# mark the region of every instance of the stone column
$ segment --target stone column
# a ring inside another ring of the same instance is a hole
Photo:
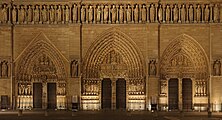
[[[179,103],[178,107],[181,112],[183,108],[182,109],[183,105],[182,96],[182,78],[178,78],[178,105]]]
[[[111,109],[114,110],[116,109],[116,80],[114,77],[112,80],[111,78],[112,84],[112,104]]]
[[[101,23],[104,23],[104,5],[102,3],[101,8]]]
[[[81,12],[81,4],[80,3],[76,6],[78,6],[77,10],[78,14],[77,16],[78,22],[79,24],[81,20],[81,14],[80,16]]]
[[[213,20],[213,4],[210,4],[210,20],[209,20],[212,24]]]
[[[170,23],[171,23],[175,22],[173,20],[173,13],[174,15],[173,10],[174,5],[172,4],[170,4],[170,12],[171,10],[170,14],[171,12],[170,19]]]
[[[185,7],[186,13],[185,19],[186,17],[186,23],[189,23],[189,4],[186,4],[186,9]]]
[[[85,16],[86,14],[85,22],[88,23],[89,23],[89,15],[88,10],[89,12],[88,8],[89,10],[89,5],[87,3],[85,6]]]
[[[163,11],[163,23],[167,22],[166,21],[166,5],[164,4],[162,5]]]
[[[126,11],[127,9],[127,4],[124,4],[124,23],[126,23],[126,19],[127,15]]]
[[[197,23],[197,7],[198,5],[197,4],[193,6],[194,8],[194,23]]]
[[[154,19],[156,20],[154,20],[157,24],[158,20],[158,4],[157,3],[153,4],[155,5],[155,10]]]
[[[94,4],[93,7],[93,17],[94,15],[93,20],[94,25],[96,22],[96,14],[97,16],[96,11],[96,4]]]
[[[62,8],[61,13],[61,17],[62,15],[61,20],[63,25],[65,22],[65,5],[62,5],[61,8]]]
[[[42,84],[42,109],[47,109],[47,103],[48,105],[47,98],[47,84],[48,83],[44,82]]]
[[[205,12],[204,8],[204,4],[201,4],[201,18],[200,22],[201,20],[203,24],[205,22],[204,17],[204,10]]]
[[[179,14],[178,19],[178,23],[181,23],[181,4],[178,4],[178,12]]]
[[[116,14],[116,23],[119,23],[119,13],[120,5],[117,4],[116,7],[116,11],[117,9]]]
[[[111,24],[111,5],[108,5],[108,23]]]

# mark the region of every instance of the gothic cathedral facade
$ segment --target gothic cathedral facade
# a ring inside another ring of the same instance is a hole
[[[122,109],[125,110],[150,110],[155,107],[159,110],[178,110],[203,111],[207,110],[216,111],[222,111],[222,78],[221,74],[222,44],[222,1],[218,0],[116,0],[53,0],[32,0],[28,1],[12,0],[0,0],[0,95],[1,99],[0,104],[1,109],[71,109],[75,106],[82,110]]]

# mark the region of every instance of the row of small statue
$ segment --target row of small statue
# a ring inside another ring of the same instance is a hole
[[[155,22],[180,23],[180,22],[184,23],[186,22],[190,23],[195,22],[219,22],[220,13],[221,10],[218,4],[180,4],[182,5],[174,4],[171,5],[167,4],[151,4],[147,5],[143,4],[136,4],[114,5],[116,4],[108,5],[83,5],[78,4],[68,5],[13,5],[10,10],[8,5],[4,4],[0,6],[0,13],[1,17],[0,22],[5,23],[12,21],[12,23],[17,24],[50,24],[55,24],[62,23],[60,24],[71,23],[130,23],[136,23]]]
[[[29,85],[25,84],[19,84],[18,89],[19,87],[18,91],[18,95],[31,95],[32,93],[31,88],[32,90],[30,83]]]
[[[207,85],[206,81],[196,81],[195,86],[195,95],[198,96],[206,96],[207,94]]]
[[[9,76],[9,66],[7,61],[0,61],[0,78],[8,78]]]

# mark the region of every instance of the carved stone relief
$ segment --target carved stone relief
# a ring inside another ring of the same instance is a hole
[[[82,85],[82,94],[85,95],[98,95],[99,91],[99,87],[100,81],[98,80],[83,80]]]
[[[207,81],[199,80],[198,79],[195,83],[195,96],[206,96],[207,94]]]
[[[145,92],[145,87],[144,89],[145,85],[143,80],[129,80],[129,93],[127,94],[132,95],[140,95],[145,93],[144,90]]]
[[[161,80],[160,83],[160,96],[166,96],[167,94],[167,81],[165,80]]]

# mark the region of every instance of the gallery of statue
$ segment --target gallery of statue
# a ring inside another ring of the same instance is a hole
[[[81,110],[100,110],[107,109],[114,110],[118,109],[125,110],[149,110],[156,108],[163,111],[173,110],[202,111],[222,111],[222,78],[221,74],[222,44],[222,2],[218,0],[171,0],[126,0],[122,1],[118,0],[57,0],[54,2],[51,0],[25,0],[22,2],[19,0],[1,0],[0,7],[0,109],[70,109],[77,107]]]

